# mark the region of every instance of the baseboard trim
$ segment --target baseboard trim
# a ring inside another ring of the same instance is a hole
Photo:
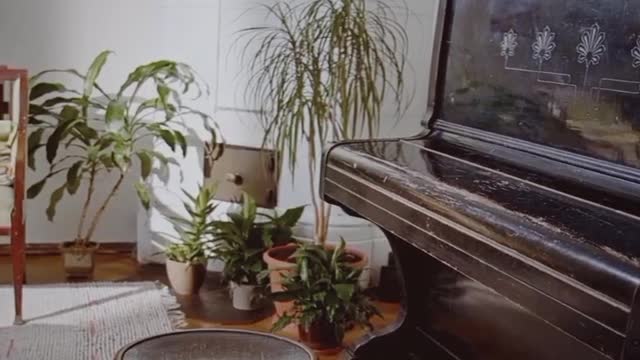
[[[101,243],[97,253],[102,254],[132,254],[136,249],[136,243]],[[60,253],[59,247],[59,243],[41,243],[37,244],[26,244],[26,255],[55,255]],[[5,256],[11,254],[11,248],[9,244],[2,244],[0,247],[0,255]]]

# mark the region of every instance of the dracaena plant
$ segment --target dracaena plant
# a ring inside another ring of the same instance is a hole
[[[274,299],[280,301],[293,301],[294,305],[292,310],[281,317],[273,326],[272,331],[278,331],[293,323],[297,324],[309,330],[312,326],[320,324],[333,330],[336,339],[342,341],[346,328],[352,325],[359,325],[371,329],[372,325],[370,319],[375,315],[380,316],[379,311],[370,301],[359,285],[359,280],[362,270],[357,269],[350,265],[349,253],[345,252],[345,243],[343,239],[337,248],[332,249],[315,244],[301,244],[292,256],[296,261],[296,271],[288,275],[283,282],[284,291],[272,294]]]
[[[81,184],[88,184],[75,240],[77,246],[89,244],[106,209],[123,185],[126,176],[139,164],[140,178],[135,187],[144,208],[150,207],[151,195],[145,183],[155,165],[161,168],[167,167],[169,161],[165,156],[151,149],[149,138],[160,138],[174,151],[187,152],[187,142],[183,133],[175,128],[186,116],[199,118],[214,133],[214,125],[210,117],[183,104],[181,98],[186,95],[193,97],[201,96],[205,88],[188,65],[167,60],[152,62],[135,68],[115,92],[110,92],[97,82],[111,52],[105,51],[97,56],[85,73],[74,70],[49,70],[36,75],[32,80],[30,96],[30,124],[33,129],[29,138],[29,166],[33,169],[40,166],[35,161],[37,152],[45,151],[48,170],[46,176],[32,185],[28,190],[28,197],[33,198],[39,195],[49,180],[62,177],[64,183],[52,191],[46,214],[51,221],[56,213],[56,207],[65,195],[78,195]],[[83,84],[79,90],[62,83],[43,81],[44,77],[52,74],[66,76]],[[104,178],[113,179],[106,196],[100,199],[96,198],[96,181]],[[141,98],[141,92],[154,94],[148,98]]]
[[[202,185],[199,189],[196,197],[183,190],[187,200],[182,203],[187,213],[187,217],[171,217],[174,227],[180,235],[180,241],[169,245],[165,250],[165,254],[167,258],[173,261],[192,264],[205,263],[207,256],[207,250],[206,245],[213,237],[215,230],[215,223],[210,220],[217,206],[215,202],[215,190],[212,186]]]
[[[332,140],[336,141],[375,135],[379,127],[382,109],[385,103],[395,103],[399,116],[408,102],[404,95],[407,46],[407,33],[394,15],[403,6],[392,6],[386,1],[352,0],[312,0],[297,4],[282,0],[263,7],[274,25],[248,28],[240,33],[246,45],[243,51],[250,77],[247,93],[248,101],[253,102],[258,109],[265,131],[264,144],[274,147],[288,159],[288,167],[293,173],[300,155],[300,144],[306,141],[308,150],[306,157],[310,176],[311,198],[315,213],[315,239],[324,244],[327,234],[331,207],[323,202],[316,188],[316,172],[323,145]]]

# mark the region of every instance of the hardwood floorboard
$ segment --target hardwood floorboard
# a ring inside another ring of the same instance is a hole
[[[227,302],[221,301],[221,291],[219,277],[214,273],[210,273],[202,292],[198,296],[190,297],[177,297],[187,318],[188,328],[201,328],[224,327],[255,330],[260,331],[269,331],[272,321],[270,313],[250,314],[234,311]],[[163,265],[139,265],[132,257],[120,254],[99,254],[95,274],[93,281],[158,281],[168,284]],[[29,284],[45,284],[66,282],[66,280],[60,256],[43,255],[28,257],[27,266],[27,280]],[[383,314],[383,319],[374,319],[374,325],[378,328],[388,325],[396,319],[400,307],[396,304],[376,303]],[[10,256],[0,256],[0,284],[11,284],[11,267]],[[345,341],[348,345],[363,335],[364,331],[360,330],[355,330],[348,333]],[[339,358],[338,356],[323,356],[319,360],[331,360]],[[285,333],[281,334],[293,338],[293,334]],[[263,318],[256,322],[252,322],[257,318]]]

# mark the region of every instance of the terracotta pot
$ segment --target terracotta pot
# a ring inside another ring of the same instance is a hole
[[[272,292],[279,292],[284,290],[282,283],[283,279],[294,271],[296,264],[287,259],[295,252],[297,246],[295,243],[283,246],[275,247],[270,249],[263,254],[263,259],[267,264],[270,271],[270,287]],[[274,304],[276,311],[276,320],[293,307],[293,302],[283,302],[275,301]]]
[[[64,268],[68,278],[92,278],[95,267],[95,254],[99,247],[99,245],[95,243],[88,243],[87,245],[81,246],[77,245],[76,242],[65,242],[60,249],[63,260]]]
[[[283,279],[294,271],[296,265],[294,261],[288,259],[295,251],[297,247],[296,243],[283,246],[275,247],[265,252],[262,259],[267,263],[270,273],[270,286],[272,292],[279,292],[284,290],[282,284]],[[357,269],[364,269],[368,263],[368,258],[366,254],[355,249],[347,248],[346,250],[349,255],[353,257],[353,261],[352,266]],[[283,302],[273,301],[276,309],[275,322],[280,317],[293,308],[293,302]],[[335,245],[325,245],[329,248],[335,248]]]
[[[171,285],[175,292],[180,295],[190,295],[197,294],[204,282],[206,274],[206,265],[203,263],[182,263],[167,259],[166,262],[166,269],[168,278]]]
[[[238,310],[247,311],[252,311],[261,309],[264,305],[264,303],[258,287],[254,285],[238,284],[230,281],[230,294],[232,298],[232,303],[234,308]]]
[[[327,321],[316,321],[307,329],[303,326],[298,326],[300,337],[301,340],[313,350],[320,351],[326,354],[328,352],[338,352],[342,347],[343,338],[338,338],[332,324]]]

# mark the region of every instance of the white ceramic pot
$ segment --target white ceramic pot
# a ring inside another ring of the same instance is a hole
[[[231,293],[233,307],[238,310],[246,311],[250,311],[257,310],[261,308],[263,304],[260,294],[257,287],[253,285],[249,285],[239,284],[232,282],[230,284],[230,295]]]

